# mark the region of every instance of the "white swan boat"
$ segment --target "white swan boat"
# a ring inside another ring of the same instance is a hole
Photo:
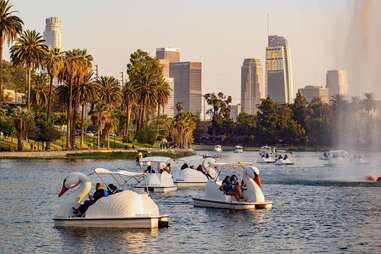
[[[168,157],[155,156],[151,157],[147,157],[140,159],[140,163],[142,170],[146,171],[150,166],[154,172],[148,173],[145,182],[141,182],[135,186],[135,190],[143,190],[145,189],[151,192],[155,192],[162,193],[176,191],[178,187],[174,183],[173,179],[172,174],[165,171],[160,174],[160,170],[166,166],[167,164],[171,164],[171,168],[175,164],[173,160]]]
[[[278,157],[276,161],[275,160],[275,165],[281,166],[284,165],[294,165],[294,162],[291,157],[289,153],[288,155],[285,151],[279,151],[277,154]]]
[[[260,149],[259,153],[260,157],[257,161],[257,163],[275,163],[276,159],[275,160],[276,152],[274,147],[264,146]]]
[[[244,151],[243,147],[239,145],[237,145],[236,147],[235,145],[234,152],[237,153],[243,153]]]
[[[222,152],[223,150],[221,145],[215,145],[214,147],[214,151],[217,152]]]
[[[217,178],[217,172],[213,169],[213,165],[216,161],[212,158],[208,158],[204,159],[203,157],[198,155],[193,155],[195,156],[190,156],[181,158],[176,160],[177,164],[177,168],[174,170],[173,175],[175,180],[175,184],[179,187],[183,187],[202,186],[206,185],[208,179],[207,174],[213,178]]]
[[[211,208],[232,209],[237,210],[260,209],[268,209],[272,208],[272,202],[264,199],[265,198],[261,189],[255,181],[256,175],[259,175],[259,170],[252,166],[248,166],[248,164],[224,164],[234,167],[243,167],[243,179],[246,185],[247,189],[242,193],[243,199],[240,201],[235,201],[231,195],[225,195],[224,192],[219,189],[220,184],[215,181],[211,179],[208,182],[205,190],[204,197],[193,197],[194,205],[196,207],[207,207]]]
[[[99,199],[93,205],[89,206],[85,213],[81,217],[77,217],[74,213],[74,208],[78,208],[88,196],[91,190],[92,183],[88,176],[79,172],[75,172],[69,174],[64,180],[59,197],[63,195],[67,190],[72,189],[76,190],[73,194],[73,199],[62,204],[59,208],[53,220],[55,227],[62,228],[70,227],[79,228],[139,228],[150,229],[168,226],[168,216],[160,214],[157,204],[151,199],[147,193],[139,194],[129,190],[125,190]],[[113,172],[106,169],[96,169],[94,172],[98,174],[108,174],[114,177],[123,177],[130,179],[144,178],[145,174],[125,171],[123,170]]]
[[[350,163],[350,155],[347,151],[343,150],[332,150],[327,153],[328,156],[327,157],[328,165],[335,166],[337,166]]]

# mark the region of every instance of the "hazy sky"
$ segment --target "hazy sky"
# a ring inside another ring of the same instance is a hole
[[[346,45],[347,34],[353,12],[351,0],[202,0],[43,0],[11,0],[20,17],[24,20],[27,28],[43,32],[45,17],[58,16],[62,19],[63,44],[65,49],[76,48],[87,48],[94,57],[101,74],[113,75],[120,78],[120,72],[125,70],[131,52],[139,48],[154,54],[156,47],[180,47],[182,60],[202,61],[203,65],[203,93],[220,91],[233,96],[234,103],[240,99],[240,68],[244,58],[259,58],[263,60],[267,41],[267,13],[270,18],[270,34],[284,35],[288,40],[293,56],[295,90],[308,84],[317,85],[325,85],[325,73],[327,69],[340,68],[343,49]]]

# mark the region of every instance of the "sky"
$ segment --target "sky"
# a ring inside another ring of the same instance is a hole
[[[78,48],[87,48],[93,56],[101,75],[110,75],[120,78],[120,72],[125,71],[131,53],[138,49],[145,50],[154,56],[156,47],[175,47],[181,49],[181,60],[186,61],[201,61],[203,65],[202,76],[203,93],[221,91],[233,97],[233,102],[237,103],[240,99],[241,66],[244,58],[259,58],[264,62],[265,50],[269,26],[269,33],[285,36],[292,51],[293,59],[294,90],[309,85],[325,86],[325,74],[328,69],[343,68],[343,56],[353,11],[353,2],[362,0],[212,0],[51,0],[10,0],[24,21],[26,29],[35,29],[43,34],[46,17],[59,16],[62,21],[63,45],[65,49]]]

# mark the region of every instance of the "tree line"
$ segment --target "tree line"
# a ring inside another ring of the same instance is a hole
[[[211,120],[209,127],[204,132],[196,130],[196,142],[205,143],[218,143],[234,145],[240,144],[245,145],[297,145],[320,146],[347,146],[361,148],[366,148],[370,145],[380,148],[381,141],[378,134],[381,126],[380,118],[376,117],[377,104],[372,94],[366,93],[363,99],[354,96],[349,100],[341,96],[332,97],[330,103],[323,103],[319,98],[315,98],[309,103],[299,92],[293,104],[277,104],[270,98],[263,99],[256,114],[252,115],[245,113],[240,113],[234,122],[230,116],[231,106],[231,98],[222,93],[205,95],[205,99],[210,106],[209,113]]]
[[[23,21],[16,16],[12,6],[8,0],[0,0],[0,52],[6,40],[10,45],[10,63],[3,61],[0,54],[0,105],[4,105],[3,90],[5,84],[10,88],[21,89],[10,82],[16,77],[12,74],[12,70],[25,71],[25,78],[20,81],[25,83],[24,90],[26,97],[26,106],[14,108],[10,110],[1,109],[0,120],[0,131],[6,136],[16,135],[18,139],[18,150],[23,150],[22,141],[31,139],[42,142],[46,142],[46,149],[50,149],[50,143],[59,138],[61,134],[65,133],[66,140],[65,145],[66,149],[83,148],[86,130],[93,129],[97,135],[97,145],[99,149],[101,139],[106,140],[109,149],[111,135],[122,136],[124,142],[138,141],[152,144],[156,141],[165,138],[172,140],[174,144],[180,147],[188,146],[192,141],[195,124],[195,116],[187,112],[182,112],[182,106],[177,104],[177,115],[173,118],[163,115],[164,107],[168,102],[171,91],[170,86],[163,75],[162,68],[158,60],[152,57],[146,52],[138,50],[131,54],[127,67],[128,81],[122,84],[115,78],[111,76],[94,77],[93,68],[93,56],[85,49],[72,49],[64,51],[56,48],[49,49],[40,33],[33,30],[23,30]],[[79,145],[76,144],[76,139],[79,135]],[[59,126],[64,127],[59,130]]]

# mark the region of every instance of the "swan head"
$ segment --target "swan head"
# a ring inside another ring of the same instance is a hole
[[[64,193],[70,189],[74,188],[80,184],[82,178],[83,180],[84,176],[85,178],[87,177],[83,174],[78,172],[74,172],[74,173],[69,174],[63,181],[62,187],[60,192],[57,197],[61,197]]]
[[[253,166],[251,166],[247,168],[244,171],[244,175],[245,175],[250,178],[254,179],[256,177],[254,176],[259,176],[259,169]]]

